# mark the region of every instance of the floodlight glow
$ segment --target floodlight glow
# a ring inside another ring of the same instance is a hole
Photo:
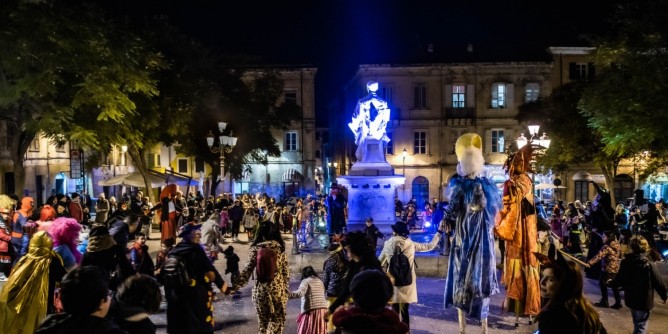
[[[424,227],[428,228],[431,227],[432,224],[429,222],[425,222],[424,225]]]

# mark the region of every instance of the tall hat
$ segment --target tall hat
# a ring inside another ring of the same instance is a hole
[[[465,154],[466,150],[473,149],[477,149],[482,151],[482,138],[478,134],[474,133],[465,133],[458,138],[455,145],[455,151],[458,161],[461,161]]]

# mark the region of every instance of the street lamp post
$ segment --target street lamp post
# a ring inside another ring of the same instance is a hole
[[[224,170],[225,162],[225,153],[231,153],[237,142],[238,137],[234,137],[232,131],[230,131],[230,136],[222,135],[228,124],[224,122],[218,122],[218,128],[219,132],[218,141],[218,145],[214,145],[216,139],[211,130],[206,137],[208,147],[212,153],[220,153],[220,173],[221,181],[223,185],[222,188],[224,192],[225,186],[225,168]]]
[[[551,140],[544,131],[543,136],[539,136],[540,125],[530,125],[528,126],[530,137],[527,139],[522,132],[516,140],[518,150],[523,148],[527,144],[533,147],[534,149],[531,154],[531,161],[530,161],[532,170],[536,169],[535,168],[535,157],[544,153],[545,150],[548,149],[551,143]],[[532,193],[535,197],[535,170],[532,174]]]

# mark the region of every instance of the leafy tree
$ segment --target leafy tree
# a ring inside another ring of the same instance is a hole
[[[580,111],[578,107],[587,84],[583,82],[572,82],[557,88],[546,98],[520,106],[518,120],[523,121],[537,121],[541,123],[543,128],[549,135],[552,140],[550,147],[543,156],[538,159],[539,168],[560,171],[565,171],[569,166],[592,163],[600,168],[606,179],[607,187],[611,187],[617,168],[622,156],[607,151],[597,130],[591,127],[587,116]]]
[[[136,105],[132,97],[157,95],[156,82],[150,75],[160,67],[160,55],[145,50],[142,41],[117,24],[107,19],[104,14],[89,4],[78,5],[65,2],[13,1],[4,1],[0,11],[0,70],[0,119],[6,121],[9,147],[14,165],[14,178],[19,192],[23,191],[25,179],[24,157],[28,147],[40,131],[60,143],[68,140],[89,148],[100,148],[109,143],[100,141],[100,133],[96,123],[106,123],[112,126],[124,123],[125,116],[136,114]]]
[[[589,121],[589,125],[599,133],[606,153],[613,156],[631,156],[650,149],[653,158],[641,174],[642,179],[655,172],[668,163],[668,139],[665,135],[665,126],[668,122],[668,55],[665,50],[668,44],[668,0],[640,0],[621,3],[612,21],[614,25],[610,33],[595,42],[596,49],[593,55],[596,67],[604,69],[584,91],[580,105],[582,111]]]

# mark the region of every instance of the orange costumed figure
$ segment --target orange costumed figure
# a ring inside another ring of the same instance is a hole
[[[504,267],[501,281],[506,287],[506,306],[509,311],[515,312],[516,317],[527,315],[531,317],[537,315],[540,311],[540,287],[539,262],[534,254],[537,250],[537,218],[532,190],[532,180],[526,172],[531,172],[530,163],[532,151],[531,145],[527,145],[508,158],[505,166],[510,179],[504,183],[503,196],[503,207],[497,218],[495,226],[495,234],[505,241],[505,256]],[[518,317],[515,324],[518,325]]]
[[[173,198],[177,190],[176,185],[171,184],[164,187],[160,194],[160,203],[152,208],[151,211],[158,209],[160,209],[160,223],[161,241],[163,244],[165,240],[170,239],[176,242],[176,230],[177,228],[176,223],[178,211],[180,207],[176,205]]]

